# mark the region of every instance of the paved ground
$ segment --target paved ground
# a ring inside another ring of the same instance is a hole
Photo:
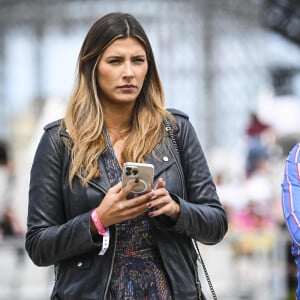
[[[41,268],[34,266],[26,254],[23,251],[23,255],[19,256],[13,247],[1,243],[0,254],[0,300],[13,300],[17,299],[28,300],[45,300],[49,299],[51,276],[51,268]]]

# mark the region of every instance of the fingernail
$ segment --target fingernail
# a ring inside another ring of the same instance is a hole
[[[151,203],[147,203],[147,207],[150,208],[151,208],[152,204]]]
[[[135,179],[135,183],[138,183],[139,181],[139,179]]]
[[[149,212],[149,216],[152,217],[153,217],[153,213],[151,212]]]

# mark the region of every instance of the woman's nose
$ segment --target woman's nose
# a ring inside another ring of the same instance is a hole
[[[130,77],[134,76],[134,74],[133,67],[131,62],[127,62],[125,63],[124,64],[124,72],[123,70],[124,76]]]

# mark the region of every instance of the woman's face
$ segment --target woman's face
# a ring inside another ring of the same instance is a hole
[[[127,38],[120,38],[114,41],[104,52],[98,64],[97,71],[98,84],[99,84],[101,91],[101,101],[103,105],[116,104],[129,104],[133,105],[140,92],[141,91],[148,68],[148,64],[145,50],[143,46],[136,38],[129,37]]]

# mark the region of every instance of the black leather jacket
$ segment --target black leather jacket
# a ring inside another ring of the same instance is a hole
[[[31,171],[26,241],[26,249],[33,262],[37,265],[44,266],[55,265],[55,283],[52,294],[51,299],[84,300],[95,300],[104,299],[108,288],[114,259],[116,239],[115,232],[115,225],[110,227],[111,238],[109,248],[104,256],[97,255],[102,245],[102,237],[95,241],[90,233],[90,218],[91,210],[98,206],[110,187],[108,180],[105,175],[103,163],[100,156],[99,165],[102,176],[91,180],[87,186],[83,187],[76,176],[71,190],[68,180],[69,157],[67,149],[62,140],[69,138],[66,130],[59,127],[60,122],[57,121],[47,125],[36,152]],[[196,254],[191,242],[191,238],[206,244],[215,244],[222,240],[227,230],[227,218],[217,196],[215,187],[202,150],[194,130],[186,115],[180,112],[172,110],[177,122],[175,133],[180,149],[184,175],[178,167],[174,154],[174,148],[171,142],[163,142],[156,146],[156,158],[150,155],[146,158],[146,163],[152,163],[155,167],[155,181],[160,177],[165,179],[167,189],[174,200],[180,204],[181,212],[175,225],[167,216],[160,216],[153,221],[152,225],[164,266],[169,278],[174,300],[193,300],[198,299],[195,281],[195,268]],[[182,175],[185,179],[187,198],[183,200]]]

